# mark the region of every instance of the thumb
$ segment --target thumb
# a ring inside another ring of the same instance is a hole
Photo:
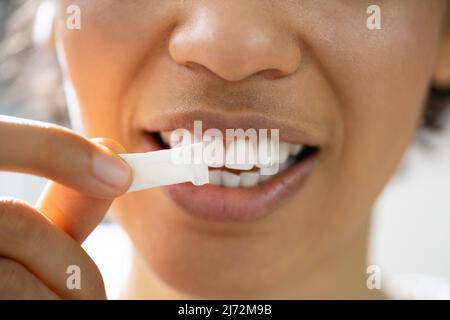
[[[102,199],[92,197],[75,190],[54,182],[49,182],[39,200],[37,205],[37,209],[58,227],[69,235],[79,243],[82,243],[101,221],[111,205],[114,199]],[[115,140],[99,138],[101,139],[93,139],[92,141],[108,148],[115,153],[123,153],[127,151],[119,144]]]

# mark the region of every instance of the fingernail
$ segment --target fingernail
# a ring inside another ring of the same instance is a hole
[[[96,152],[93,157],[93,173],[98,180],[115,188],[121,188],[125,187],[128,183],[130,176],[130,170],[124,162],[118,158],[113,156],[109,156],[100,152]]]

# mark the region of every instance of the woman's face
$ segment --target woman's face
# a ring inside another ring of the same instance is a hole
[[[171,287],[195,295],[225,297],[254,296],[259,292],[276,292],[290,286],[301,277],[302,273],[367,222],[372,204],[395,169],[416,130],[434,66],[447,4],[444,0],[375,1],[381,7],[381,30],[369,30],[366,24],[368,7],[373,1],[331,1],[327,0],[279,1],[185,1],[145,0],[139,1],[65,0],[59,2],[55,31],[60,58],[64,57],[63,70],[76,95],[72,107],[79,109],[86,134],[117,139],[130,152],[144,152],[156,148],[151,133],[192,126],[194,120],[203,120],[203,128],[279,128],[281,141],[311,145],[319,149],[305,178],[295,178],[295,168],[263,186],[244,189],[213,187],[186,187],[192,195],[189,201],[176,190],[156,189],[129,194],[117,200],[114,207],[115,217],[129,234],[137,250],[152,272]],[[66,29],[66,8],[73,3],[81,8],[81,30]]]

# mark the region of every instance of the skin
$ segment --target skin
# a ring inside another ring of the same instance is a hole
[[[114,216],[128,233],[135,247],[134,269],[124,297],[140,298],[380,298],[380,292],[367,290],[365,267],[366,245],[371,208],[416,133],[428,87],[434,81],[445,88],[450,84],[448,2],[443,0],[379,1],[382,11],[382,30],[369,31],[366,27],[368,1],[156,1],[78,1],[59,1],[55,19],[53,40],[67,81],[76,93],[79,102],[70,106],[81,115],[86,137],[109,137],[123,145],[128,152],[142,152],[142,123],[156,120],[165,112],[203,110],[232,115],[260,114],[295,127],[306,127],[319,139],[321,151],[315,168],[302,190],[264,219],[248,223],[218,223],[197,219],[185,213],[158,189],[122,196],[113,205]],[[0,130],[17,135],[19,140],[0,138],[0,148],[12,152],[0,154],[0,168],[44,175],[73,188],[54,183],[45,192],[36,209],[14,201],[1,201],[0,228],[30,244],[21,256],[14,255],[14,240],[0,248],[0,272],[7,269],[9,281],[0,280],[1,296],[60,298],[104,298],[103,284],[94,264],[78,245],[99,221],[115,197],[125,191],[129,180],[114,189],[103,190],[94,179],[79,179],[91,175],[92,153],[96,150],[115,158],[111,152],[69,130],[17,124],[7,118],[0,121]],[[29,264],[36,261],[29,258],[37,245],[71,252],[61,258],[49,252],[42,259],[54,261],[52,274],[61,274],[67,256],[78,259],[90,280],[87,291],[74,295],[63,288],[65,280],[50,277],[50,271]],[[65,29],[65,8],[70,4],[80,5],[82,14],[82,29],[77,31]],[[37,168],[22,152],[28,150],[56,163]],[[43,135],[62,141],[50,149],[47,144],[35,142]],[[29,226],[45,232],[38,244],[27,231]],[[102,140],[112,151],[121,152],[122,147],[111,141]],[[58,150],[58,157],[47,157],[51,150]],[[16,149],[17,141],[30,148]],[[18,282],[30,289],[17,290]]]

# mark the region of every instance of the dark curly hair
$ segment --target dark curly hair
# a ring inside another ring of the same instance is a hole
[[[43,104],[48,113],[45,120],[49,120],[63,124],[67,124],[67,118],[64,98],[61,88],[61,76],[56,64],[55,57],[41,52],[34,47],[32,40],[32,29],[34,16],[39,2],[38,0],[0,0],[0,22],[2,14],[8,17],[3,38],[0,42],[0,90],[2,85],[10,88],[10,104],[14,106],[27,106],[28,110],[36,110],[32,114],[42,118]],[[423,115],[421,127],[434,131],[438,131],[446,125],[446,119],[444,115],[450,108],[450,89],[430,87]],[[17,114],[21,116],[28,115],[28,111]],[[3,28],[0,23],[0,32]]]

